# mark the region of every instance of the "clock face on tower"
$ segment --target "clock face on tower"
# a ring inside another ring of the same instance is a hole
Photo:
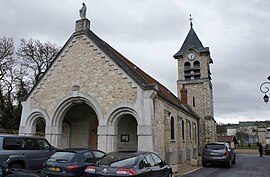
[[[195,59],[196,57],[195,53],[191,52],[192,53],[189,53],[187,57],[189,61],[190,60],[191,61]]]

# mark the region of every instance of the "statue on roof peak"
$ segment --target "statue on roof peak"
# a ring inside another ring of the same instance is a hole
[[[85,4],[86,3],[82,3],[82,8],[79,10],[79,14],[81,18],[86,18],[86,12],[87,8]]]

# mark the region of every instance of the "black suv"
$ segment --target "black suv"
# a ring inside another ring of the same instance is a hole
[[[46,139],[39,137],[28,136],[8,135],[1,135],[0,133],[0,164],[4,166],[4,167],[13,168],[21,168],[38,169],[42,168],[43,163],[55,152],[56,148],[50,145],[50,144]]]

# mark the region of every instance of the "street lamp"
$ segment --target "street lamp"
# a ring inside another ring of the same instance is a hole
[[[269,87],[267,85],[269,84],[270,86],[270,82],[266,82],[262,83],[260,87],[260,91],[265,94],[263,97],[264,102],[267,103],[268,103],[269,99],[269,96],[265,93],[269,92]],[[270,76],[269,75],[267,79],[270,80]]]

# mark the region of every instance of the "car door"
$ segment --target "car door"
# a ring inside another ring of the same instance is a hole
[[[46,139],[40,138],[41,139],[36,139],[37,147],[38,147],[37,149],[39,153],[39,161],[40,167],[38,168],[41,168],[43,163],[44,162],[56,151],[53,148]]]
[[[23,152],[26,156],[28,163],[30,169],[34,169],[41,168],[42,166],[42,164],[40,160],[40,153],[38,149],[37,144],[34,138],[23,138],[22,141]]]

